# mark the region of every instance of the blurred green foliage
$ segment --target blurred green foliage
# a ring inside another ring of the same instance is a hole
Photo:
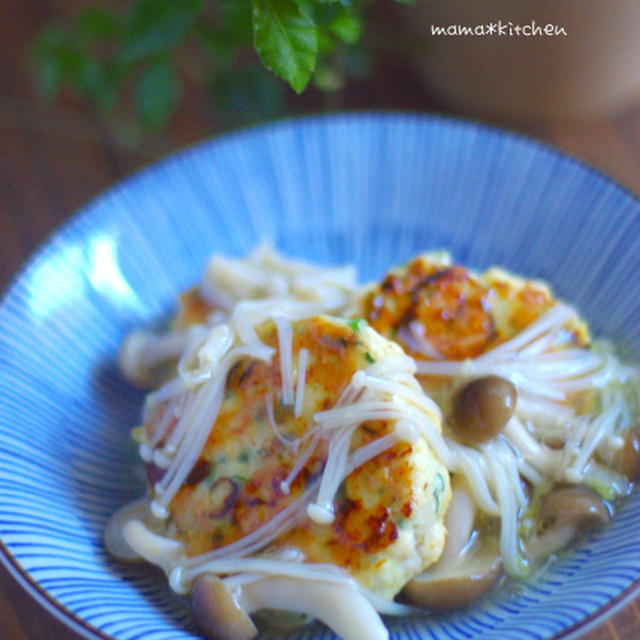
[[[133,123],[147,130],[161,130],[179,105],[185,80],[210,89],[213,99],[233,124],[271,118],[281,112],[287,84],[300,94],[311,81],[324,92],[340,88],[348,77],[364,68],[362,51],[356,48],[362,34],[365,8],[369,0],[133,0],[124,12],[102,7],[87,7],[73,19],[48,25],[33,44],[31,50],[36,84],[41,93],[53,99],[64,91],[90,102],[104,117],[116,119],[134,114]]]

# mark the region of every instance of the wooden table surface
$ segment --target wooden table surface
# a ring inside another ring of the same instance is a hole
[[[68,102],[52,104],[42,102],[33,92],[25,59],[25,44],[41,26],[55,16],[69,14],[79,3],[73,0],[10,2],[0,2],[0,290],[5,287],[24,261],[50,233],[80,206],[110,185],[171,150],[215,134],[220,130],[219,122],[198,93],[188,87],[185,109],[173,121],[166,136],[139,150],[128,150],[117,144],[88,109]],[[640,195],[640,88],[637,102],[630,107],[588,125],[576,126],[560,125],[537,127],[532,133],[603,171],[635,193]],[[426,111],[446,111],[435,103],[401,61],[388,60],[377,68],[374,81],[354,83],[340,98],[342,108],[384,108]],[[7,640],[72,640],[78,637],[31,600],[0,564],[0,638]],[[640,638],[640,601],[639,597],[591,632],[582,637],[586,640],[612,640]],[[291,100],[292,113],[315,112],[323,109],[322,97],[312,92],[300,98]]]

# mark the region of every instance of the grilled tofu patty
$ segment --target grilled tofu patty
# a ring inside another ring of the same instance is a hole
[[[432,359],[461,360],[477,357],[516,335],[554,305],[555,301],[550,289],[544,282],[520,278],[496,267],[479,274],[453,263],[447,253],[425,253],[415,258],[405,266],[392,269],[381,282],[367,288],[358,305],[358,314],[367,319],[371,326],[384,336],[399,343],[407,353],[418,359]],[[582,321],[575,321],[569,328],[576,346],[583,346],[589,343],[588,329]]]
[[[361,322],[349,322],[324,315],[293,322],[289,354],[284,356],[276,322],[269,320],[256,328],[260,341],[276,350],[269,362],[249,357],[239,358],[227,375],[221,407],[197,462],[168,506],[175,538],[183,542],[187,556],[199,555],[243,539],[266,524],[316,485],[326,469],[330,446],[328,437],[319,431],[317,416],[339,404],[342,395],[358,371],[366,372],[388,357],[404,357],[401,348]],[[386,598],[392,598],[411,577],[433,563],[441,554],[445,538],[444,516],[451,496],[447,469],[435,456],[422,436],[408,440],[399,440],[346,475],[333,500],[333,522],[322,524],[306,516],[259,552],[271,557],[286,550],[300,552],[306,562],[334,564],[347,570],[360,584]],[[350,455],[372,442],[394,433],[398,420],[384,416],[379,419],[366,419],[354,429],[347,444]],[[160,403],[150,414],[145,426],[147,440],[152,441],[156,425],[164,419],[165,404]],[[147,465],[152,485],[162,476],[159,468]],[[424,416],[440,429],[440,417],[436,409]],[[407,384],[412,393],[423,393],[411,375]],[[285,388],[294,389],[294,398],[284,399]],[[425,409],[412,405],[411,410],[425,413]]]

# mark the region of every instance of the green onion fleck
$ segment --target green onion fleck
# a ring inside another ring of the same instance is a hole
[[[440,473],[438,473],[435,480],[433,492],[435,503],[435,508],[436,514],[439,510],[440,506],[440,497],[445,487],[444,479]]]
[[[367,321],[362,318],[357,318],[359,319],[355,319],[348,322],[348,326],[352,329],[357,332],[360,331],[363,326],[366,326],[366,322]]]

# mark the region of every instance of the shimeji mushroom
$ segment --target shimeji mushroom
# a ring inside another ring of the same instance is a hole
[[[553,489],[542,498],[539,515],[539,521],[544,528],[541,534],[533,538],[526,546],[528,553],[535,557],[544,557],[565,547],[576,535],[580,530],[604,525],[610,520],[611,514],[601,497],[594,491],[586,487],[578,485],[562,485]]]
[[[137,519],[143,520],[148,511],[149,500],[145,497],[137,500],[121,508],[113,514],[109,520],[105,529],[105,544],[108,550],[112,555],[120,560],[125,561],[138,562],[143,560],[142,556],[128,543],[124,536],[123,530],[124,526],[128,521]]]
[[[250,640],[257,635],[257,630],[249,615],[239,604],[226,587],[220,578],[210,573],[203,573],[196,579],[192,590],[191,599],[192,609],[196,623],[202,632],[214,640]]]
[[[411,604],[424,608],[442,611],[456,610],[468,606],[488,592],[496,583],[501,575],[502,563],[496,548],[487,544],[481,545],[473,542],[473,527],[475,515],[475,509],[471,498],[466,490],[458,488],[454,489],[446,521],[448,536],[444,551],[439,561],[423,573],[411,579],[403,589],[402,596]]]
[[[285,576],[267,576],[236,585],[229,591],[223,580],[211,574],[203,573],[195,580],[192,592],[192,607],[196,621],[201,630],[214,640],[249,640],[257,635],[257,630],[250,617],[251,613],[264,609],[301,612],[322,621],[344,640],[387,640],[388,632],[374,607],[354,584]]]
[[[131,333],[125,340],[121,348],[119,356],[119,366],[125,378],[130,382],[142,388],[152,388],[160,382],[160,375],[164,366],[167,362],[176,361],[182,354],[187,346],[193,334],[187,330],[180,332],[176,332],[160,336],[147,331],[139,331]]]
[[[496,436],[508,422],[514,411],[517,399],[517,392],[515,387],[510,381],[496,375],[489,375],[472,380],[464,385],[455,395],[450,419],[450,423],[456,434],[465,440],[476,443],[486,442]]]
[[[637,482],[640,478],[640,431],[636,428],[629,428],[626,433],[624,446],[621,452],[621,462],[622,470],[627,477],[632,482]]]

